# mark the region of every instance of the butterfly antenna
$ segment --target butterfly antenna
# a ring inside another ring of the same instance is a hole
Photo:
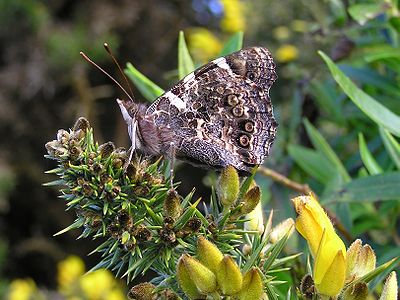
[[[132,96],[125,90],[119,82],[108,73],[102,68],[88,57],[86,54],[81,51],[80,54],[85,60],[94,66],[99,70],[113,81],[128,97],[133,103],[134,101],[134,100]]]
[[[133,92],[130,84],[127,78],[120,65],[113,54],[110,47],[109,47],[108,43],[104,43],[103,45],[105,49],[112,59],[115,64],[118,68],[125,81],[126,85],[127,86],[132,97],[133,99]]]

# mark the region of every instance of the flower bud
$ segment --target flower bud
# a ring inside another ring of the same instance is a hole
[[[179,285],[185,294],[191,299],[205,299],[206,297],[205,295],[201,295],[194,282],[190,277],[189,272],[186,266],[183,262],[183,256],[182,256],[177,265],[177,278]]]
[[[220,264],[220,263],[224,257],[222,253],[217,247],[217,246],[202,236],[201,235],[198,239],[197,248],[197,257],[201,263],[205,266],[215,274],[216,274],[219,268]]]
[[[250,300],[259,299],[262,297],[263,293],[263,284],[262,279],[257,269],[253,268],[245,274],[243,278],[242,290],[236,295],[235,299],[244,300]]]
[[[312,254],[314,258],[314,272],[313,277],[315,285],[319,293],[328,296],[335,296],[340,292],[344,285],[346,272],[346,250],[343,242],[336,233],[331,222],[313,194],[297,197],[292,199],[298,216],[295,224],[298,231],[307,241]]]
[[[374,252],[372,248],[367,244],[362,247],[362,240],[358,239],[352,243],[347,251],[347,262],[346,277],[348,282],[350,282],[365,275],[366,274],[375,269],[376,265],[376,257]]]
[[[164,216],[166,217],[170,217],[175,220],[181,215],[181,205],[179,197],[177,193],[174,189],[170,189],[172,190],[169,190],[166,197],[164,201],[163,208]]]
[[[240,185],[239,176],[237,170],[233,166],[229,165],[229,166],[222,170],[217,188],[218,196],[220,200],[224,207],[228,207],[233,204],[234,201],[238,198],[239,194]]]
[[[368,296],[368,287],[366,283],[362,282],[359,282],[355,284],[348,287],[343,294],[343,299],[350,300],[366,300]]]
[[[337,239],[328,236],[324,230],[324,232],[321,241],[321,245],[315,258],[314,267],[314,282],[317,289],[320,294],[333,297],[339,294],[343,287],[345,282],[346,262],[345,252],[343,250],[343,243],[337,236]]]
[[[309,273],[302,278],[300,286],[300,290],[301,294],[306,298],[304,299],[314,299],[315,297],[316,292],[315,289],[315,285],[312,277]]]
[[[244,224],[245,230],[258,231],[261,235],[264,231],[264,229],[263,212],[261,202],[259,202],[255,208],[255,209],[248,213],[246,217],[249,220]]]
[[[380,298],[378,299],[381,300],[397,300],[398,298],[398,287],[396,274],[393,270],[393,272],[391,272],[387,278]]]
[[[243,280],[240,268],[238,266],[232,258],[226,254],[220,263],[218,268],[216,274],[218,285],[223,295],[232,295],[238,293],[241,289]]]
[[[277,225],[273,228],[270,234],[270,239],[271,243],[275,243],[279,241],[281,239],[282,239],[288,232],[290,236],[293,233],[294,229],[294,221],[292,218],[288,218]]]
[[[188,283],[188,278],[184,278],[187,274],[191,280],[197,288],[198,292],[206,295],[215,291],[217,286],[216,278],[212,271],[207,268],[196,259],[184,253],[181,257],[178,263],[182,265],[180,268],[178,266],[178,278],[182,278],[185,283]],[[179,274],[183,268],[185,270],[183,274]]]
[[[57,141],[64,145],[67,145],[69,141],[70,135],[67,131],[63,129],[59,129],[57,133]]]
[[[258,186],[254,186],[254,187],[247,191],[243,197],[243,205],[240,210],[241,214],[247,214],[253,211],[260,201],[261,195],[260,189]]]
[[[90,124],[88,120],[86,118],[82,117],[80,117],[75,123],[73,127],[73,131],[77,131],[79,130],[86,131],[90,128]]]
[[[112,153],[115,149],[115,147],[113,143],[112,142],[108,142],[101,145],[100,145],[98,149],[100,154],[102,158],[108,158]]]
[[[153,300],[154,298],[154,291],[156,287],[156,286],[148,282],[143,282],[131,288],[131,289],[128,294],[128,299],[133,300]]]

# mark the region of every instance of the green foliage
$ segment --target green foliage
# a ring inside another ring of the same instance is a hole
[[[293,142],[287,147],[289,154],[301,170],[302,181],[310,182],[313,190],[322,196],[321,201],[334,211],[352,234],[363,234],[373,229],[377,230],[386,229],[382,234],[383,239],[389,243],[384,250],[390,252],[395,245],[389,242],[396,230],[394,223],[386,220],[398,218],[400,210],[399,160],[400,112],[398,102],[400,89],[397,73],[400,69],[398,33],[396,25],[398,7],[393,4],[379,2],[371,4],[352,4],[348,9],[349,15],[361,25],[346,31],[347,37],[353,44],[349,51],[344,53],[339,64],[322,51],[318,52],[328,68],[318,70],[319,74],[312,79],[306,89],[321,113],[315,121],[304,120],[306,132],[313,148],[308,148]],[[384,200],[392,208],[383,214],[384,207],[374,205]],[[299,172],[296,168],[291,172],[295,175]],[[368,40],[364,39],[368,33]]]

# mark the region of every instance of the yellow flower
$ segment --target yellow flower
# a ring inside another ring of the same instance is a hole
[[[110,295],[114,297],[113,299],[117,299],[118,293],[114,294],[115,290],[117,287],[117,282],[109,271],[102,269],[88,274],[81,277],[80,281],[80,285],[82,290],[87,298],[87,299],[92,300],[96,300],[109,299]]]
[[[10,283],[8,296],[7,300],[29,300],[37,291],[37,289],[35,283],[32,279],[15,279]]]
[[[332,224],[323,209],[319,204],[314,195],[311,194],[307,196],[300,196],[292,199],[298,216],[295,226],[297,230],[307,241],[312,254],[314,258],[314,264],[313,277],[315,285],[319,293],[328,296],[335,296],[340,292],[344,285],[346,273],[346,249],[343,242],[336,233]]]
[[[69,289],[73,282],[77,281],[85,272],[85,266],[83,261],[77,256],[68,256],[67,258],[59,262],[57,266],[57,278],[58,284],[61,290]]]
[[[221,50],[223,45],[215,35],[210,31],[204,28],[197,27],[199,28],[192,28],[187,31],[188,43],[191,53],[197,60],[201,62],[205,62],[217,56]]]
[[[240,31],[244,31],[246,26],[245,21],[245,15],[246,7],[244,3],[239,0],[220,0],[220,1],[224,8],[224,15],[221,21],[220,25],[222,30],[230,33],[234,33]]]
[[[276,58],[279,62],[286,63],[297,59],[298,57],[298,48],[293,45],[287,44],[278,48],[278,49],[276,52]]]

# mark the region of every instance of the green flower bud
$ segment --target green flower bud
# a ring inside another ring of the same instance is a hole
[[[185,294],[191,299],[205,299],[206,297],[205,295],[201,295],[195,283],[191,278],[189,274],[189,271],[186,265],[183,261],[183,259],[185,255],[183,255],[178,262],[177,267],[177,278],[179,285]]]
[[[174,189],[170,189],[172,190],[169,190],[166,197],[164,201],[163,209],[164,213],[164,216],[169,217],[170,217],[175,220],[181,215],[181,205],[179,197],[177,193]]]
[[[258,203],[260,202],[261,196],[260,188],[258,186],[254,186],[254,187],[247,191],[245,195],[243,197],[243,205],[240,210],[241,214],[247,214],[254,210]]]
[[[128,294],[128,299],[133,300],[153,300],[154,298],[154,291],[156,287],[156,286],[148,282],[143,282],[131,288],[131,289]]]
[[[243,278],[243,282],[242,289],[235,297],[239,300],[250,300],[259,299],[262,297],[263,293],[263,286],[262,279],[257,269],[253,268],[245,274]]]
[[[224,206],[228,207],[233,204],[233,202],[237,199],[239,195],[240,185],[239,176],[237,170],[233,166],[229,166],[222,170],[217,188],[218,195],[219,199]]]
[[[200,236],[198,240],[197,247],[197,257],[201,263],[205,266],[215,274],[216,274],[218,269],[219,269],[220,263],[223,259],[223,255],[221,251],[218,249],[216,245],[212,243],[202,236]]]
[[[189,276],[197,288],[200,293],[206,295],[215,291],[217,286],[216,278],[212,271],[202,264],[196,259],[186,254],[181,256],[180,261],[184,265]],[[179,273],[179,267],[177,272]],[[177,277],[181,277],[179,274]]]
[[[343,299],[350,300],[363,300],[367,299],[368,295],[368,288],[365,282],[359,282],[347,288],[343,294]]]
[[[241,290],[242,286],[243,280],[240,268],[238,266],[232,258],[226,254],[220,263],[218,268],[216,274],[218,285],[223,295],[232,295],[237,293]]]

